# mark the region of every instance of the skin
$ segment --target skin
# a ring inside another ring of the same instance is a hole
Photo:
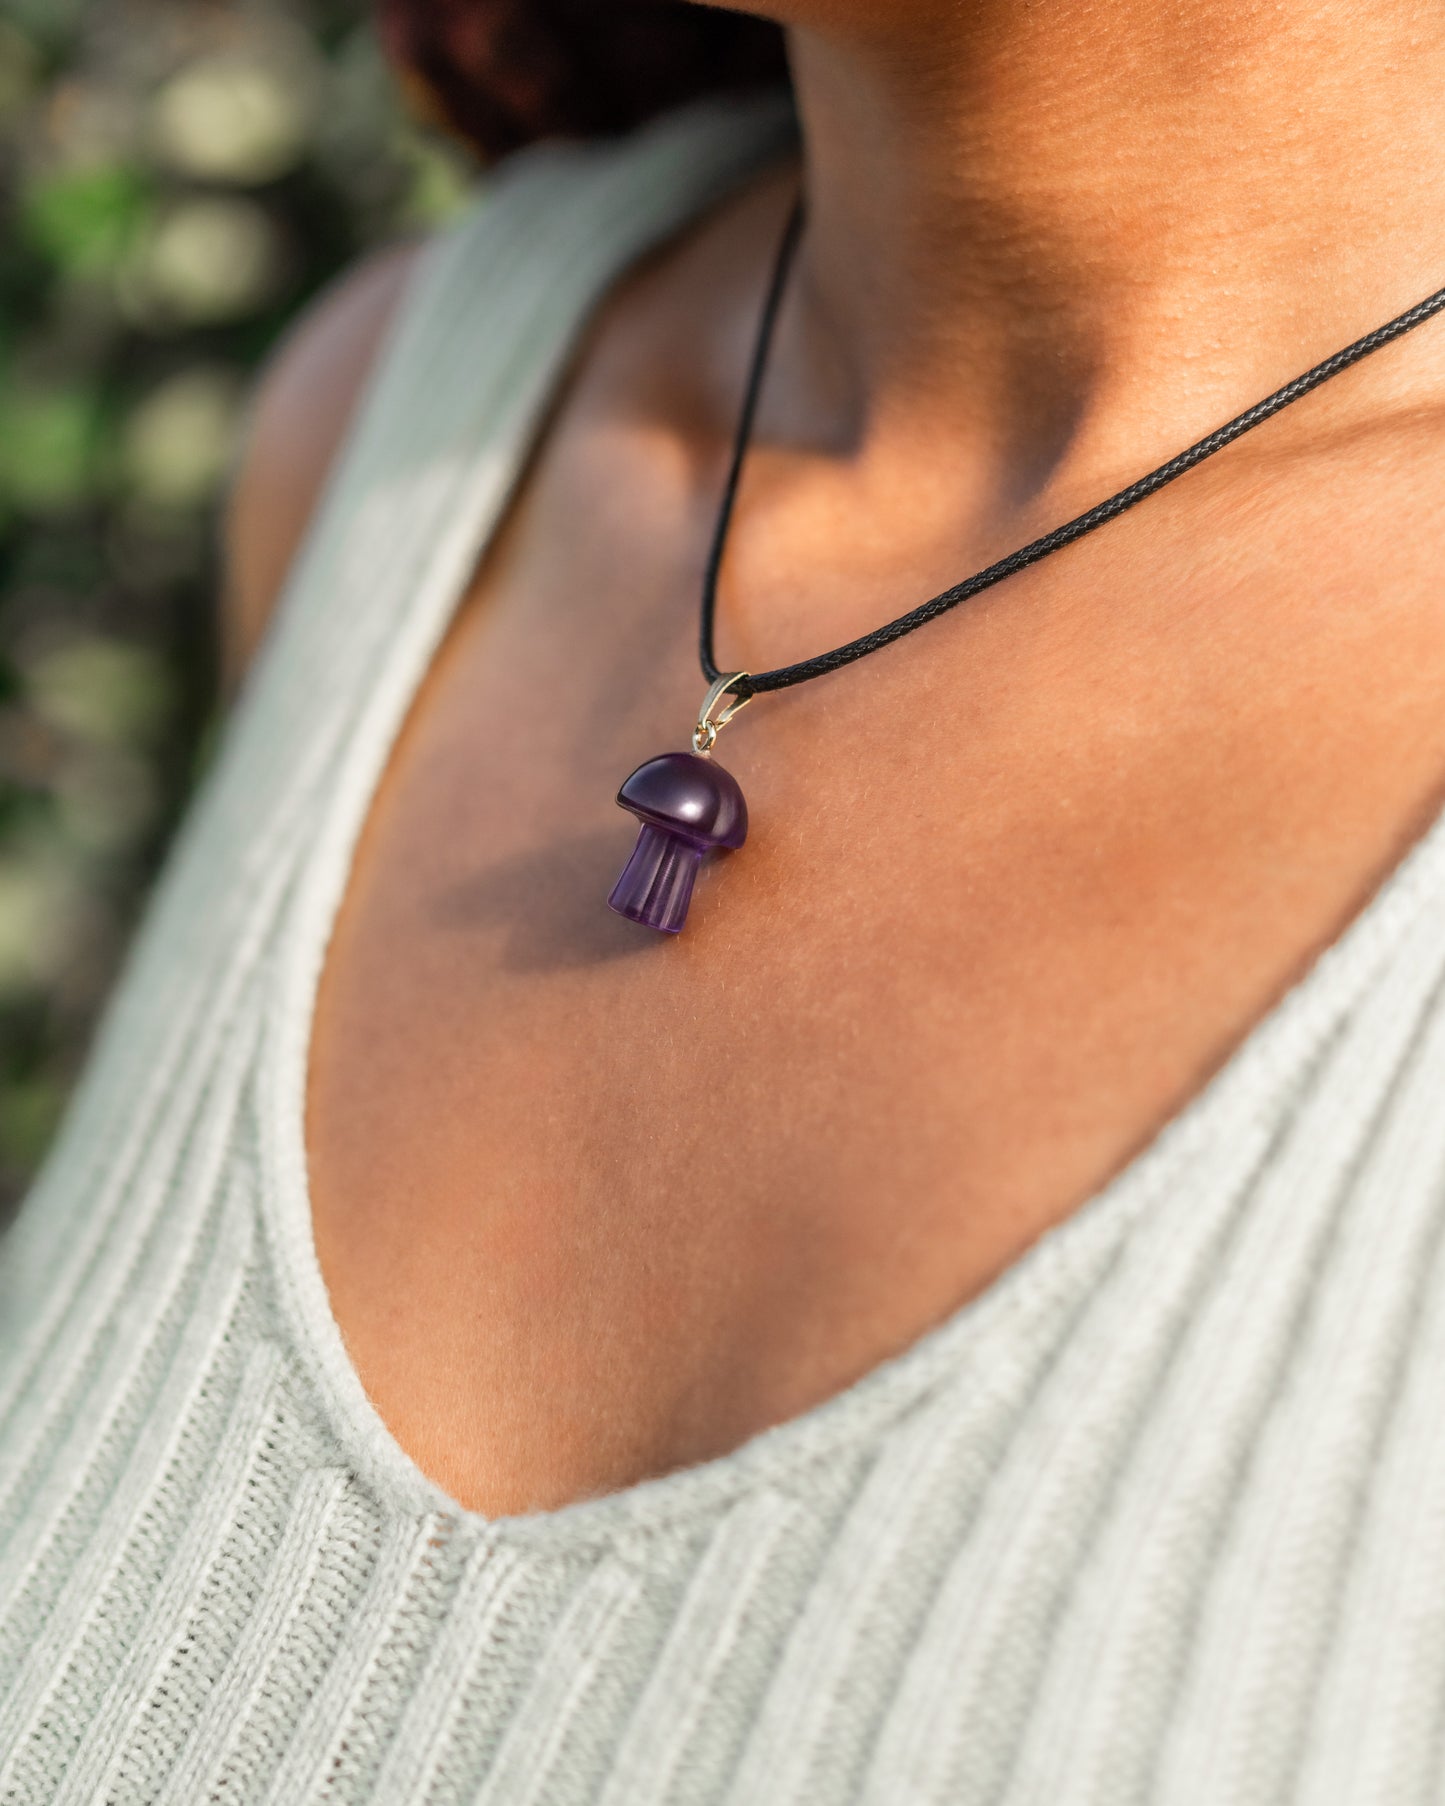
[[[611,794],[633,764],[682,742],[702,688],[694,661],[695,592],[763,277],[798,171],[775,169],[626,277],[597,314],[506,525],[482,562],[375,798],[326,965],[310,1061],[308,1134],[316,1243],[337,1316],[365,1384],[403,1449],[466,1505],[493,1514],[546,1509],[716,1455],[833,1394],[980,1292],[1138,1153],[1340,931],[1445,801],[1445,611],[1436,574],[1445,516],[1445,326],[1422,328],[1116,524],[846,673],[753,704],[718,743],[754,814],[746,851],[705,873],[685,936],[663,943],[600,906],[632,839]],[[762,670],[848,639],[1083,508],[1445,279],[1445,20],[1408,0],[934,4],[931,0],[787,0],[811,209],[728,553],[719,626],[723,663]],[[266,386],[233,511],[232,644],[244,662],[406,273],[405,253],[359,276],[303,328]]]

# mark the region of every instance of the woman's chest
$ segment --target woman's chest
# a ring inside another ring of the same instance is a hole
[[[720,738],[716,756],[743,784],[753,821],[747,846],[706,866],[685,932],[674,940],[617,919],[604,902],[636,830],[612,799],[633,764],[684,744],[695,695],[683,577],[665,558],[640,572],[579,539],[571,552],[496,559],[419,698],[370,815],[328,959],[311,1057],[309,1139],[317,1243],[333,1304],[368,1389],[405,1448],[461,1498],[488,1511],[543,1507],[720,1452],[835,1392],[981,1288],[1128,1160],[1341,926],[1435,808],[1445,755],[1437,696],[1445,636],[1431,608],[1400,605],[1383,619],[1316,593],[1313,617],[1292,592],[1203,618],[1188,589],[1161,621],[1152,567],[1102,559],[1067,585],[1049,571],[834,680],[760,700]]]

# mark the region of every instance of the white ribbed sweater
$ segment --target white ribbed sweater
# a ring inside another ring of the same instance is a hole
[[[328,1308],[312,1245],[301,1134],[311,998],[357,832],[400,722],[507,492],[588,308],[618,269],[777,148],[779,112],[711,107],[679,115],[620,148],[525,155],[426,260],[219,765],[181,840],[63,1138],[6,1246],[0,1346],[0,1799],[12,1803],[195,1802],[672,1806],[1409,1806],[1445,1798],[1445,1007],[1445,821],[1430,832],[1355,923],[1142,1159],[943,1327],[833,1401],[714,1462],[547,1516],[489,1523],[454,1506],[402,1454],[364,1397]]]

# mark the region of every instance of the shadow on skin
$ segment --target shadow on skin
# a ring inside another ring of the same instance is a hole
[[[532,972],[591,965],[652,951],[667,938],[622,919],[608,908],[605,901],[630,851],[633,836],[612,828],[501,861],[443,893],[435,906],[434,920],[445,929],[499,929],[504,935],[500,963],[511,972]]]

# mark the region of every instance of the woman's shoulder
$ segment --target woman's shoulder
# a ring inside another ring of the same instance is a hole
[[[225,521],[222,638],[227,675],[234,684],[251,661],[374,367],[422,249],[421,241],[408,241],[377,250],[330,285],[294,323],[265,366],[254,393],[239,461],[230,489]]]
[[[785,94],[693,103],[617,141],[539,142],[491,171],[477,201],[435,241],[417,240],[377,252],[339,280],[300,317],[269,362],[258,385],[226,512],[223,630],[228,675],[238,680],[260,643],[296,554],[388,345],[407,339],[402,373],[435,361],[436,340],[472,339],[483,363],[487,358],[489,271],[499,264],[514,287],[507,318],[544,312],[556,289],[585,295],[595,284],[593,266],[624,265],[793,142],[793,117]]]

